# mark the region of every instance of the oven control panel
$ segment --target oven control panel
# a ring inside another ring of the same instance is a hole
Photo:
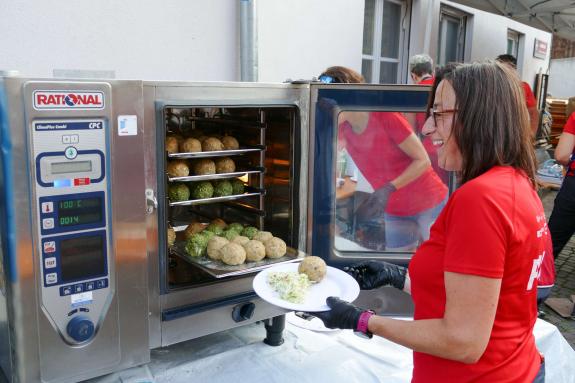
[[[32,150],[33,156],[34,197],[36,208],[36,226],[39,261],[38,273],[43,308],[66,343],[74,345],[87,343],[95,337],[113,296],[114,286],[112,253],[110,249],[110,191],[108,179],[109,143],[106,119],[88,119],[34,120],[31,127]]]

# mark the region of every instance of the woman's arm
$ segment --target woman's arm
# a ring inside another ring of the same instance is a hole
[[[423,174],[427,168],[431,166],[431,162],[427,153],[424,148],[422,143],[414,133],[412,133],[397,146],[412,159],[412,161],[400,175],[396,179],[391,180],[391,184],[397,189],[401,188],[412,182]]]
[[[569,133],[563,132],[560,137],[554,153],[555,159],[564,166],[568,164],[571,155],[575,147],[575,135]]]
[[[393,319],[374,315],[369,319],[368,328],[370,332],[388,339],[411,349],[439,357],[466,363],[473,363],[477,362],[486,349],[493,325],[500,292],[501,280],[457,273],[445,272],[446,304],[444,316],[440,319],[434,319],[407,321]]]

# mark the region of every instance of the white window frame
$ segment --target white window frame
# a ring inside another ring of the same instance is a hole
[[[447,64],[445,54],[446,34],[446,30],[443,26],[443,19],[449,19],[458,22],[459,26],[458,34],[458,38],[456,50],[456,61],[461,62],[465,62],[465,55],[467,32],[467,24],[470,15],[454,8],[442,5],[440,9],[439,26],[438,53],[438,59],[437,61],[438,65],[443,65]]]
[[[372,62],[371,73],[371,83],[379,84],[381,80],[380,77],[381,62],[388,62],[397,63],[398,67],[396,79],[396,83],[401,83],[405,81],[407,74],[407,66],[405,62],[407,55],[410,15],[409,9],[412,1],[404,0],[375,0],[375,7],[374,11],[375,15],[374,24],[372,54],[370,55],[362,54],[362,60],[368,60]],[[383,24],[383,16],[384,2],[390,2],[401,6],[402,22],[400,29],[398,58],[381,57],[381,48]]]
[[[512,50],[513,51],[509,52],[508,48],[507,49],[507,54],[510,54],[517,58],[518,58],[519,51],[520,33],[511,29],[508,29],[507,32],[507,48],[509,44],[510,40],[512,43]]]

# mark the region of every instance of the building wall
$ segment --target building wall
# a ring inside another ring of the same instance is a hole
[[[347,66],[360,72],[363,37],[363,22],[364,2],[360,0],[258,0],[259,81],[283,81],[287,79],[309,79],[320,74],[327,67],[335,65]]]
[[[551,59],[558,59],[575,57],[575,41],[571,41],[564,38],[562,38],[557,35],[553,35],[552,48]]]
[[[499,55],[506,52],[507,44],[507,30],[511,29],[524,35],[519,48],[518,67],[521,75],[524,80],[533,86],[537,74],[540,70],[545,73],[549,67],[550,52],[545,59],[533,58],[533,50],[535,37],[551,44],[551,34],[547,32],[519,23],[510,19],[448,1],[430,0],[413,0],[413,9],[412,32],[410,48],[410,55],[424,52],[425,47],[432,58],[437,58],[440,8],[442,4],[469,13],[466,36],[466,61],[474,61],[494,58]],[[428,34],[421,33],[427,29],[432,32]]]
[[[549,81],[548,88],[548,92],[555,98],[567,98],[575,96],[575,58],[566,58],[562,59],[555,59],[551,60]]]

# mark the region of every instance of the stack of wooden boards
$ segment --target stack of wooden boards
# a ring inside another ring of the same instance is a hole
[[[553,121],[550,136],[550,145],[556,146],[560,135],[567,120],[566,112],[568,100],[566,99],[561,99],[547,98],[547,106],[548,110],[552,116]]]

